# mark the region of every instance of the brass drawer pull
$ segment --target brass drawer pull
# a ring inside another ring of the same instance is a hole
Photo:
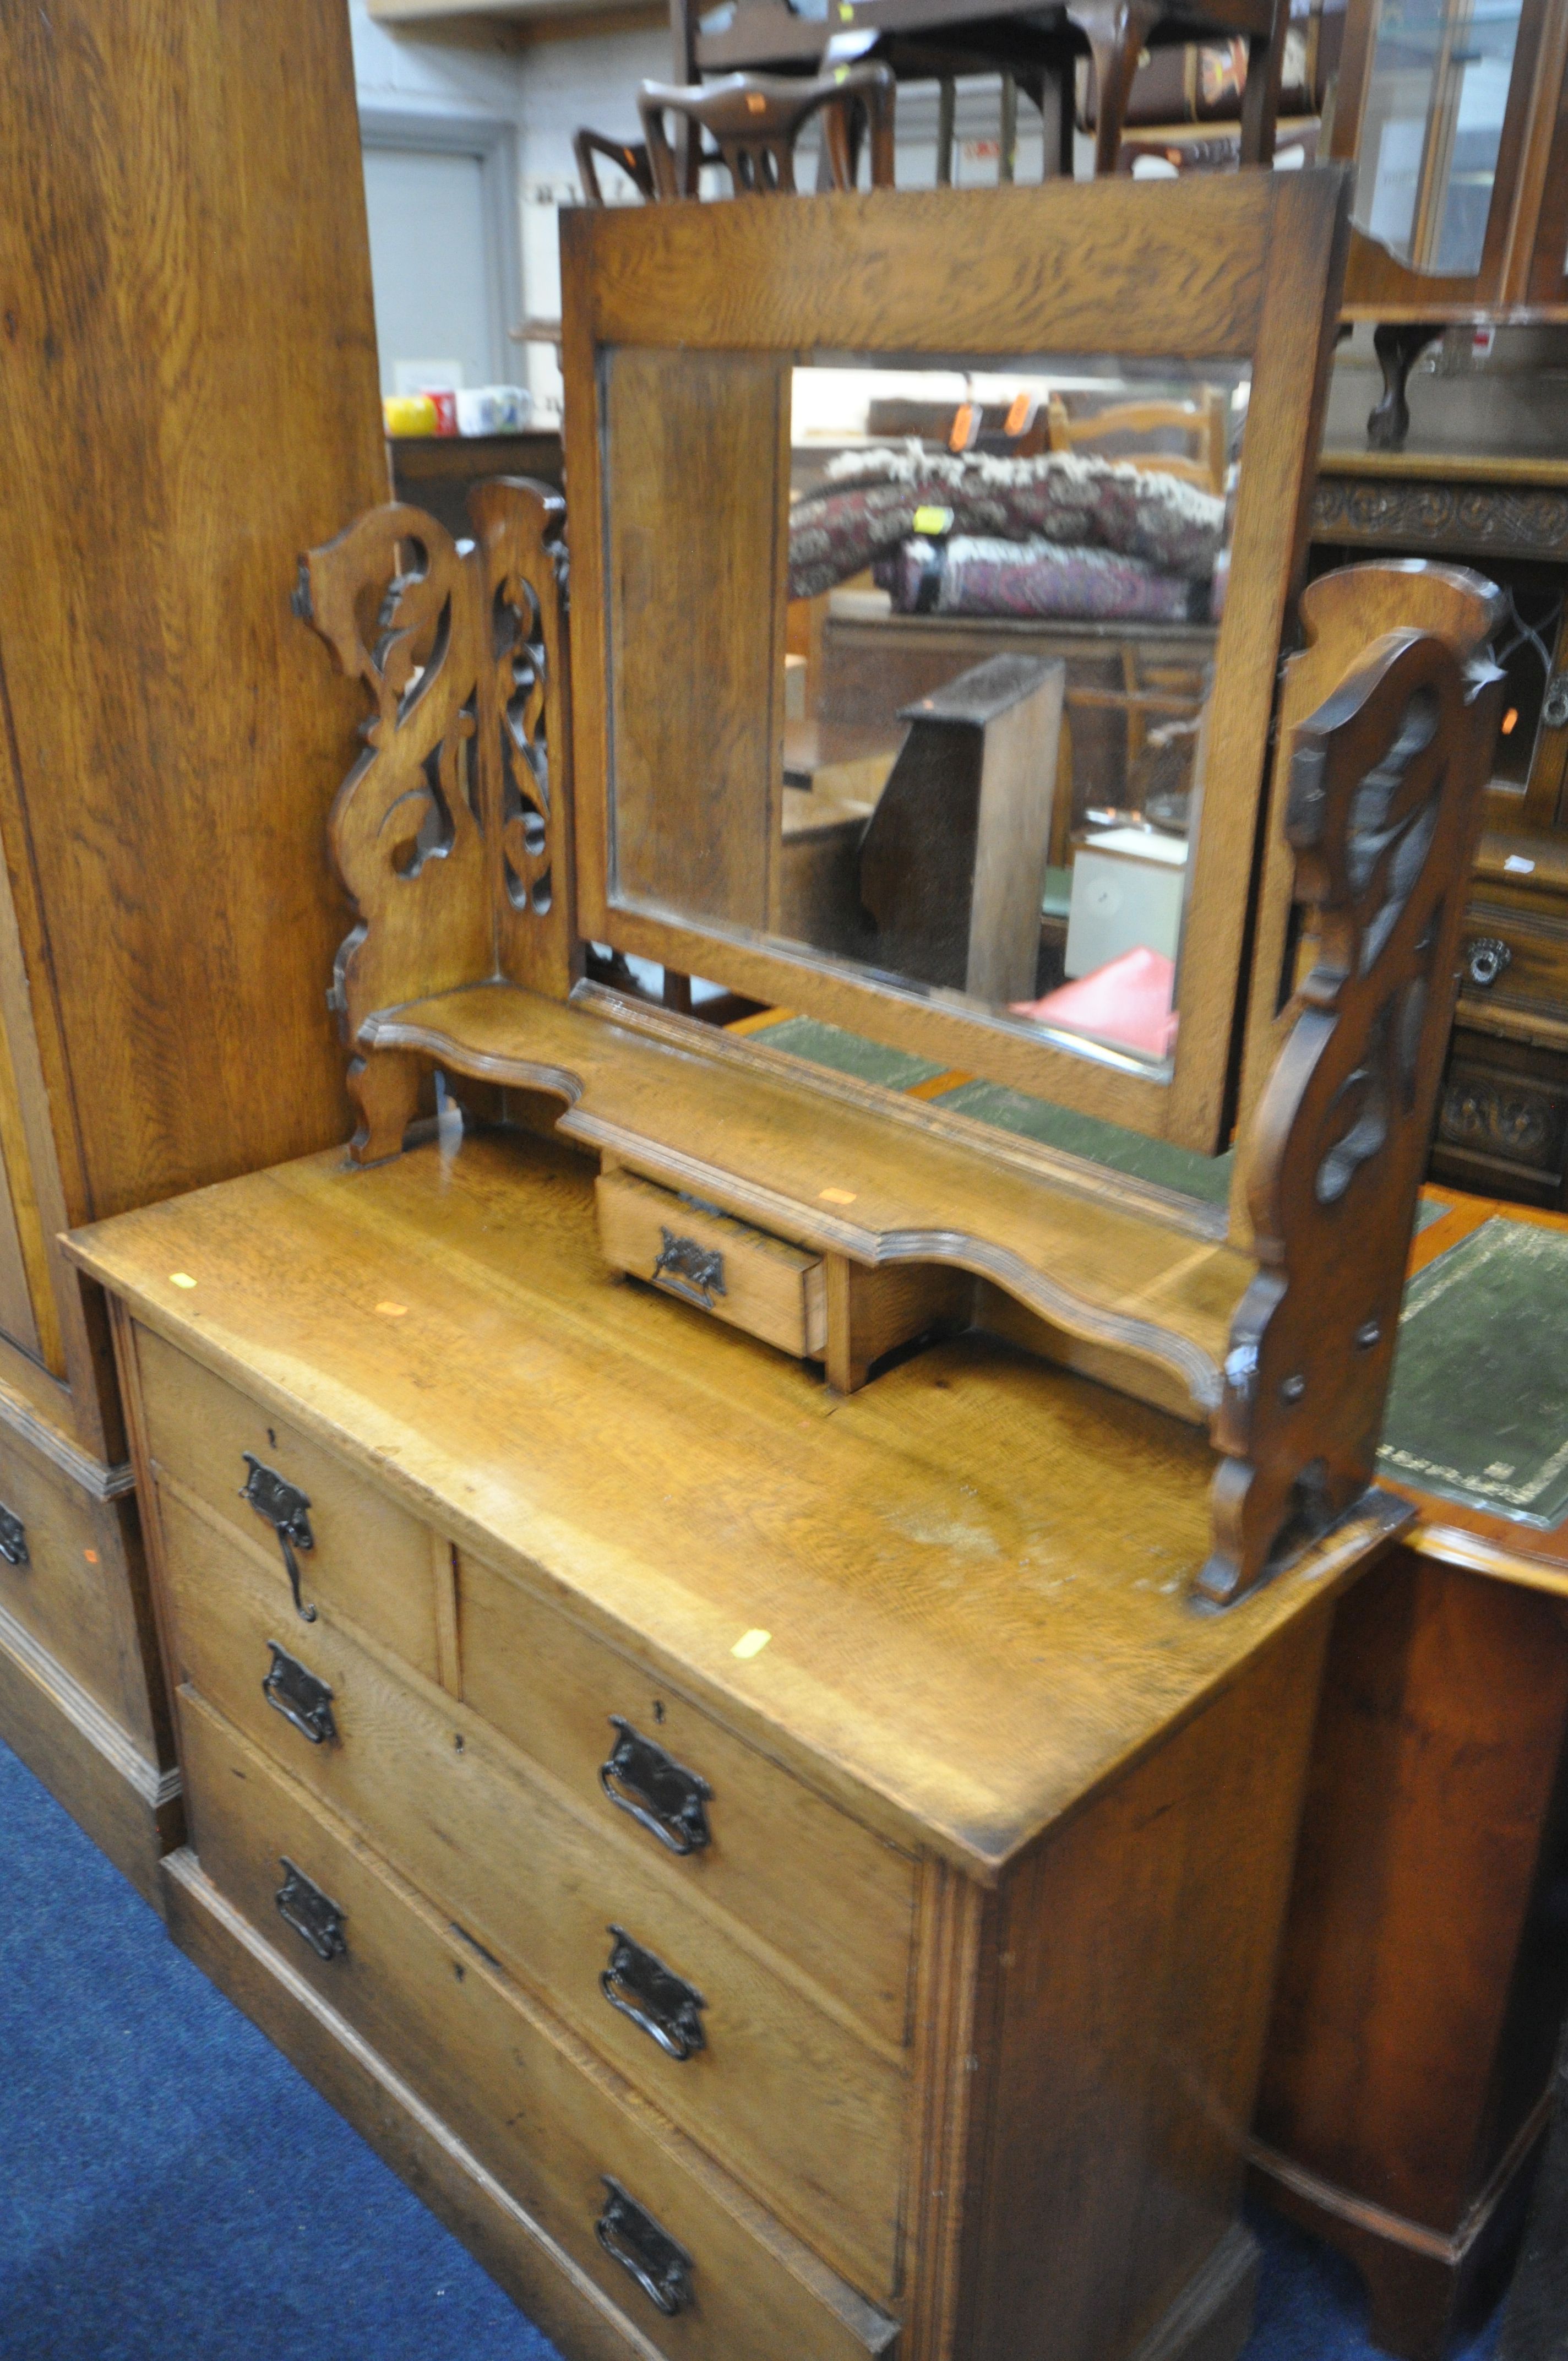
[[[280,1858],[286,1879],[274,1896],[280,1914],[323,1962],[345,1955],[347,1947],[344,1929],[346,1913],[285,1856]]]
[[[691,1237],[680,1236],[661,1226],[662,1244],[651,1274],[652,1281],[707,1311],[712,1309],[714,1297],[726,1295],[723,1253],[718,1248],[707,1248]]]
[[[660,2313],[672,2317],[687,2309],[692,2300],[691,2278],[692,2259],[611,2177],[603,2177],[609,2198],[594,2227],[602,2248],[637,2281]]]
[[[1512,954],[1509,945],[1500,938],[1483,937],[1471,939],[1465,952],[1465,972],[1470,984],[1481,989],[1489,989],[1511,963]]]
[[[671,1851],[683,1856],[707,1846],[711,1839],[704,1808],[712,1790],[700,1776],[679,1765],[662,1749],[641,1735],[620,1716],[609,1718],[619,1736],[599,1774],[604,1792],[617,1807],[628,1813]]]
[[[332,1708],[333,1690],[274,1641],[267,1642],[273,1661],[260,1686],[269,1702],[313,1743],[335,1742],[338,1735]]]
[[[309,1520],[310,1499],[247,1450],[243,1455],[250,1473],[239,1494],[273,1530],[279,1541],[298,1615],[308,1623],[316,1620],[316,1609],[302,1602],[300,1572],[294,1552],[313,1550],[313,1537]]]
[[[0,1507],[0,1558],[14,1566],[27,1566],[30,1561],[23,1521],[7,1508]]]
[[[609,1963],[600,1977],[601,1991],[609,2004],[645,2031],[668,2056],[682,2063],[706,2046],[700,2013],[705,2005],[703,1996],[617,1926],[611,1926],[612,1948]]]

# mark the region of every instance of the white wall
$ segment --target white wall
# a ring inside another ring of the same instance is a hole
[[[552,320],[560,316],[557,210],[579,196],[571,139],[583,125],[620,139],[639,137],[635,91],[642,79],[669,80],[673,67],[669,35],[663,27],[543,41],[518,50],[478,38],[433,39],[372,24],[362,0],[349,0],[356,80],[362,107],[494,114],[515,125],[518,138],[522,278],[516,317]],[[978,82],[960,84],[957,126],[960,147],[956,176],[961,184],[994,181],[995,160],[986,148],[999,132],[999,85]],[[902,186],[931,185],[935,175],[937,100],[935,84],[899,92],[898,180]],[[531,386],[543,414],[559,414],[560,381],[554,351],[549,346],[516,345],[518,379]],[[1018,178],[1037,179],[1040,168],[1039,117],[1020,102]]]

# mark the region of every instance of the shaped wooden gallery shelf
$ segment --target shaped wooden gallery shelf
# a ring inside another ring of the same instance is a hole
[[[1317,957],[1284,1013],[1255,1005],[1245,1068],[1239,1200],[1228,1226],[1211,1208],[816,1069],[572,977],[567,731],[557,494],[497,482],[476,497],[477,543],[462,558],[433,522],[408,509],[378,510],[307,563],[301,603],[378,700],[367,753],[341,796],[333,826],[341,870],[366,918],[345,943],[336,988],[354,1049],[361,1162],[400,1151],[424,1065],[565,1103],[558,1131],[671,1191],[671,1221],[691,1198],[824,1257],[828,1381],[852,1391],[876,1356],[932,1329],[1001,1318],[998,1296],[1023,1307],[1031,1346],[1211,1430],[1217,1450],[1214,1544],[1201,1587],[1216,1602],[1234,1598],[1361,1502],[1369,1487],[1409,1234],[1453,993],[1460,900],[1497,723],[1497,676],[1476,659],[1496,618],[1489,587],[1450,569],[1374,566],[1325,577],[1302,602],[1310,645],[1288,667],[1280,735],[1291,752],[1259,932],[1277,973],[1284,957],[1290,849]],[[499,663],[472,653],[495,612],[517,619]],[[445,617],[446,651],[407,689]],[[967,1272],[995,1292],[955,1296],[951,1274]],[[356,619],[379,613],[386,632],[372,653]],[[473,746],[473,806],[453,783]],[[396,574],[396,552],[414,544],[423,570]]]

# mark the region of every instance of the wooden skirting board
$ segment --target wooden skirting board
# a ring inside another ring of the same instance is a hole
[[[159,1859],[183,1838],[181,1784],[178,1769],[163,1770],[139,1752],[106,1712],[8,1612],[0,1607],[0,1726],[6,1741],[95,1843],[153,1905],[163,1910],[163,1892],[158,1874]]]

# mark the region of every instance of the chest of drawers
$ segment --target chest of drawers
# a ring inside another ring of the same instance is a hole
[[[175,1935],[392,2158],[573,2359],[1101,2361],[1232,2355],[1246,2333],[1252,2255],[1234,2218],[1331,1600],[1396,1512],[1376,1504],[1228,1615],[1195,1609],[1189,1580],[1207,1544],[1208,1448],[1198,1431],[976,1333],[935,1346],[846,1400],[760,1341],[611,1275],[601,1257],[591,1164],[539,1137],[472,1132],[369,1170],[322,1157],[119,1219],[73,1249],[111,1293],[188,1793],[192,1840],[164,1872]]]

